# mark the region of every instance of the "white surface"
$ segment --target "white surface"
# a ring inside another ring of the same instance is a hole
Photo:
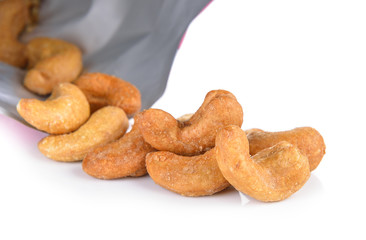
[[[0,239],[124,239],[128,238],[163,239],[209,239],[213,238],[240,239],[327,239],[335,237],[351,239],[366,239],[364,216],[366,212],[365,185],[366,181],[365,130],[365,101],[366,59],[365,2],[349,0],[339,1],[312,0],[308,1],[270,1],[216,0],[192,23],[175,61],[165,94],[154,106],[169,112],[177,117],[197,110],[209,90],[221,88],[231,91],[236,95],[244,110],[244,129],[256,127],[272,131],[289,129],[300,126],[312,126],[319,130],[326,142],[327,152],[322,162],[302,189],[287,200],[276,203],[262,203],[239,194],[232,188],[210,197],[186,198],[170,192],[158,186],[148,177],[105,181],[94,179],[83,172],[80,163],[59,163],[46,158],[37,150],[37,142],[45,135],[0,114],[0,144],[2,153],[0,172]]]

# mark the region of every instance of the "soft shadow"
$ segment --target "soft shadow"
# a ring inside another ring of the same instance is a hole
[[[97,179],[89,175],[85,172],[83,171],[82,166],[82,162],[80,161],[76,161],[78,162],[68,162],[64,164],[68,164],[74,166],[72,167],[74,168],[70,169],[72,173],[75,177],[80,178],[84,180],[92,179],[90,180]]]
[[[325,189],[321,181],[316,175],[312,173],[309,179],[301,189],[296,193],[299,197],[299,198],[306,199],[307,199],[320,196],[321,195],[325,192]]]
[[[183,204],[186,206],[196,207],[211,206],[236,206],[240,204],[240,198],[237,193],[237,190],[231,186],[217,193],[208,196],[190,197],[180,195],[162,187],[157,184],[147,175],[142,181],[137,182],[142,192],[143,191],[147,191],[151,195],[151,199],[159,199],[160,202],[162,198],[165,199],[167,204],[172,204],[179,205]]]
[[[25,125],[22,123],[7,116],[0,114],[0,122],[7,126],[8,130],[14,134],[20,142],[27,144],[31,144],[33,145],[43,138],[49,134],[47,134]]]
[[[108,182],[112,183],[121,182],[143,182],[145,185],[146,183],[144,182],[147,182],[149,177],[150,176],[146,175],[138,177],[125,177],[113,179],[102,179],[94,177],[88,174],[83,170],[81,164],[83,163],[81,162],[77,162],[74,164],[80,164],[80,167],[74,168],[72,169],[72,173],[74,176],[83,180],[94,182],[104,182],[104,183]]]

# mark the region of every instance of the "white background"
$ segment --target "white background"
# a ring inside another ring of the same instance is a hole
[[[158,186],[148,177],[103,181],[92,178],[83,172],[80,163],[59,163],[46,158],[37,150],[37,142],[46,135],[27,127],[5,116],[0,114],[0,142],[1,146],[0,175],[0,239],[124,239],[128,238],[163,239],[235,239],[311,239],[330,238],[365,239],[366,191],[365,122],[366,39],[366,1],[344,0],[310,0],[306,1],[282,0],[216,0],[192,23],[175,60],[165,94],[153,107],[160,108],[177,117],[196,111],[208,90],[224,88],[234,93],[244,109],[244,129],[255,127],[270,131],[286,130],[302,126],[312,126],[322,134],[327,146],[327,152],[323,160],[303,188],[288,199],[278,203],[263,203],[240,195],[235,189],[231,188],[210,197],[188,198],[170,192]]]

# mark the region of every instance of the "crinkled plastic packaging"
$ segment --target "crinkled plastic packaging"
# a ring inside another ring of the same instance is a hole
[[[117,76],[134,84],[141,91],[142,109],[150,107],[164,92],[173,60],[185,31],[190,23],[211,0],[86,0],[42,0],[39,15],[39,22],[32,32],[22,34],[20,41],[26,42],[36,37],[44,36],[62,39],[75,44],[82,49],[83,54],[84,72],[101,72]],[[23,87],[23,81],[26,71],[0,62],[0,112],[18,120],[22,120],[16,110],[16,105],[21,98],[42,98],[31,93]]]

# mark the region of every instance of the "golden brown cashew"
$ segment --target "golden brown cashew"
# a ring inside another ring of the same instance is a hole
[[[61,83],[55,87],[51,95],[46,101],[42,101],[35,99],[21,99],[17,106],[18,113],[31,125],[40,130],[53,134],[62,134],[72,132],[81,126],[89,117],[90,113],[89,104],[85,96],[78,87],[70,83]]]
[[[249,151],[249,144],[245,132],[238,127],[232,125],[224,128],[217,134],[216,141],[216,158],[220,169],[224,177],[238,190],[258,200],[266,202],[279,201],[287,198],[300,189],[308,179],[310,175],[309,163],[307,157],[301,154],[297,148],[288,142],[281,142],[269,148],[265,149],[250,158]]]
[[[139,113],[134,118],[135,122],[132,128],[132,130],[116,141],[94,149],[94,150],[87,154],[82,164],[83,170],[88,174],[94,177],[102,179],[110,179],[121,178],[129,176],[138,177],[146,174],[145,159],[146,155],[150,152],[155,151],[149,144],[145,142],[137,126]]]
[[[87,98],[91,106],[91,110],[92,112],[106,105],[110,105],[122,108],[126,113],[130,117],[139,111],[141,107],[141,98],[139,90],[132,84],[119,78],[109,75],[101,73],[87,73],[79,77],[74,83],[83,91]]]
[[[42,95],[50,94],[54,86],[61,82],[70,82],[76,79],[82,70],[82,58],[81,51],[74,45],[63,40],[41,37],[30,40],[26,47],[26,55],[29,59],[28,66],[29,70],[25,77],[24,84],[26,88],[33,92]]]
[[[296,128],[292,130],[279,132],[253,132],[248,135],[248,138],[250,150],[250,154],[254,155],[258,152],[264,149],[272,146],[276,144],[281,141],[286,141],[297,147],[303,155],[307,156],[310,166],[310,170],[313,171],[318,166],[324,155],[326,147],[323,139],[319,132],[313,128],[309,127],[302,127],[300,128]]]
[[[162,151],[149,153],[146,157],[146,167],[151,178],[159,185],[167,189],[182,195],[185,196],[202,196],[211,195],[224,189],[230,185],[221,173],[220,169],[218,167],[215,155],[215,150],[211,149],[204,154],[190,157],[186,156],[180,156],[170,152]]]
[[[243,119],[243,111],[241,106],[236,99],[234,95],[227,91],[223,90],[214,90],[207,94],[203,104],[191,118],[183,124],[167,113],[162,110],[154,109],[149,109],[142,112],[141,123],[139,126],[141,132],[146,142],[147,142],[156,149],[164,151],[169,151],[181,155],[194,155],[202,153],[208,150],[214,146],[216,133],[225,126],[231,124],[241,126]]]
[[[95,112],[86,123],[73,133],[61,135],[53,135],[43,138],[38,145],[39,150],[47,157],[58,161],[66,161],[66,162],[82,160],[86,155],[90,151],[96,147],[106,144],[117,139],[125,133],[128,127],[128,118],[121,108],[111,106],[107,106]]]
[[[0,61],[5,62],[11,65],[18,67],[25,67],[26,63],[25,49],[25,45],[18,41],[18,36],[23,30],[29,20],[29,16],[28,7],[26,1],[22,0],[2,0],[0,3]]]

